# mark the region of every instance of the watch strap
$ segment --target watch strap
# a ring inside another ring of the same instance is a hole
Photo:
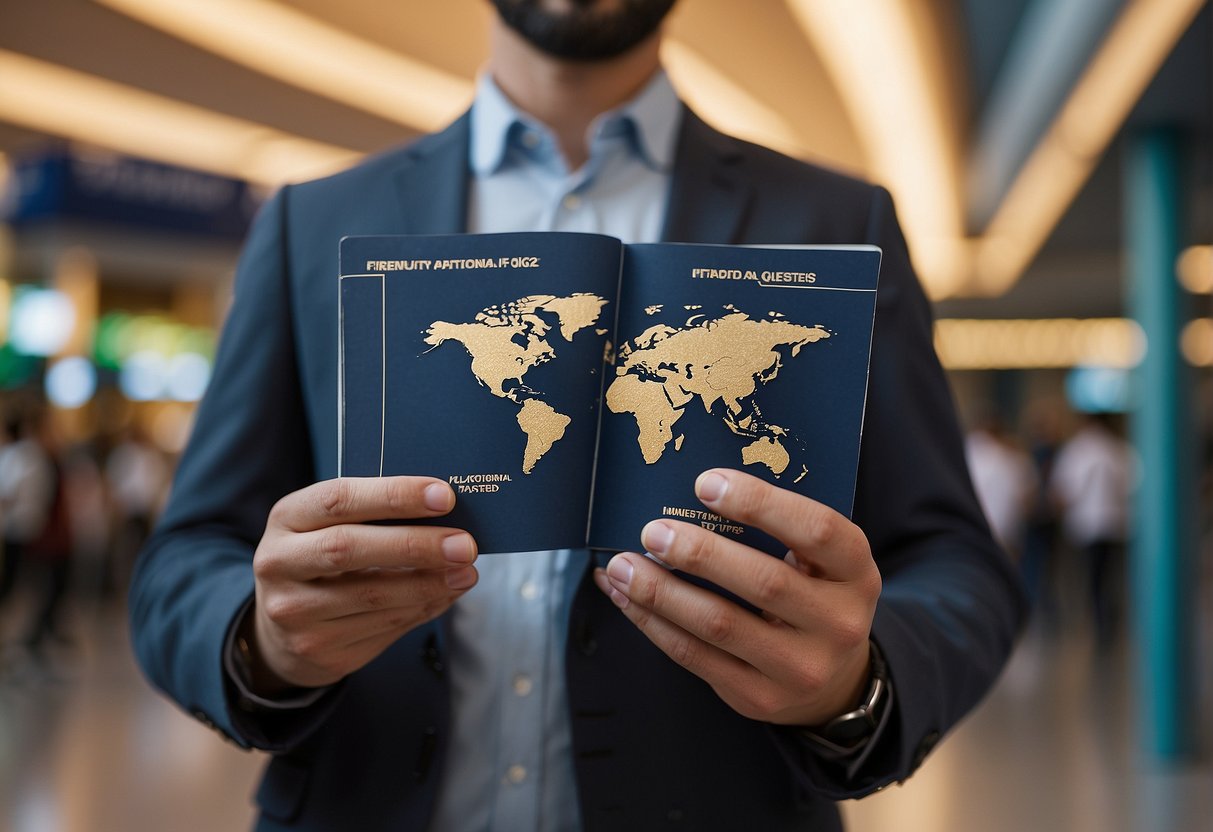
[[[812,745],[818,753],[829,759],[843,760],[858,756],[877,733],[892,702],[893,690],[884,656],[875,642],[870,640],[870,667],[869,680],[863,698],[857,707],[833,719],[821,726],[799,729],[798,733]]]

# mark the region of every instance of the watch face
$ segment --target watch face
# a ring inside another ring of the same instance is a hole
[[[876,722],[868,711],[862,709],[844,716],[829,724],[823,732],[823,736],[830,741],[843,746],[850,746],[870,736],[876,728]]]
[[[825,726],[822,735],[831,742],[846,747],[856,746],[873,734],[879,723],[878,712],[888,700],[887,682],[885,678],[883,659],[878,659],[873,668],[873,677],[864,701],[858,708],[837,718]]]

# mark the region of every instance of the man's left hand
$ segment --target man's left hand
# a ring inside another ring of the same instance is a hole
[[[755,614],[715,592],[683,580],[643,555],[622,552],[594,574],[596,584],[656,646],[680,665],[704,679],[728,705],[744,716],[774,724],[817,726],[857,706],[869,676],[869,633],[882,582],[864,533],[841,514],[817,502],[738,471],[715,469],[703,473],[696,482],[696,496],[715,513],[764,530],[789,547],[783,561],[690,523],[662,519],[649,523],[641,534],[646,550],[671,568],[701,577],[737,595],[763,612]]]

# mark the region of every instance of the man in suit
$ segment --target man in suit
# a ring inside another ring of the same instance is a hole
[[[861,796],[910,775],[941,736],[983,696],[1008,654],[1023,612],[1014,573],[993,541],[972,493],[946,381],[932,350],[930,317],[886,191],[718,134],[679,104],[657,60],[661,22],[673,0],[497,0],[492,50],[471,111],[446,130],[326,180],[285,188],[263,208],[246,246],[214,374],[166,511],[140,562],[132,587],[131,614],[136,653],[150,678],[189,711],[237,743],[274,753],[257,795],[261,829],[838,829],[837,799]],[[711,511],[767,529],[790,548],[780,561],[686,523],[658,519],[644,529],[645,547],[671,566],[722,585],[762,611],[760,615],[684,580],[634,552],[605,557],[570,551],[477,557],[476,542],[462,530],[406,522],[446,514],[456,499],[445,482],[423,477],[335,480],[337,388],[335,250],[342,235],[524,230],[595,230],[635,242],[656,239],[729,243],[872,243],[884,249],[854,520],[734,470],[705,471],[696,492]]]

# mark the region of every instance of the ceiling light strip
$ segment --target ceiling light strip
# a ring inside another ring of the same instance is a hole
[[[1092,172],[1099,159],[1154,76],[1203,5],[1206,0],[1134,0],[1124,10],[1056,118],[1021,169],[984,233],[977,257],[977,287],[981,294],[998,295],[1008,290],[1026,270]]]
[[[445,126],[469,105],[473,92],[473,82],[340,30],[323,21],[270,0],[94,0],[96,2],[265,75],[417,130],[430,132]]]
[[[1118,318],[1081,319],[1059,318],[1055,319],[939,319],[935,326],[935,344],[943,365],[950,370],[1021,369],[1067,368],[1077,366],[1095,366],[1115,368],[1131,368],[1139,363],[1145,352],[1146,339],[1139,325],[1130,319]]]
[[[361,155],[354,151],[298,137],[260,124],[214,112],[9,51],[0,49],[0,119],[34,130],[144,158],[207,171],[271,186],[330,173],[356,161]]]

